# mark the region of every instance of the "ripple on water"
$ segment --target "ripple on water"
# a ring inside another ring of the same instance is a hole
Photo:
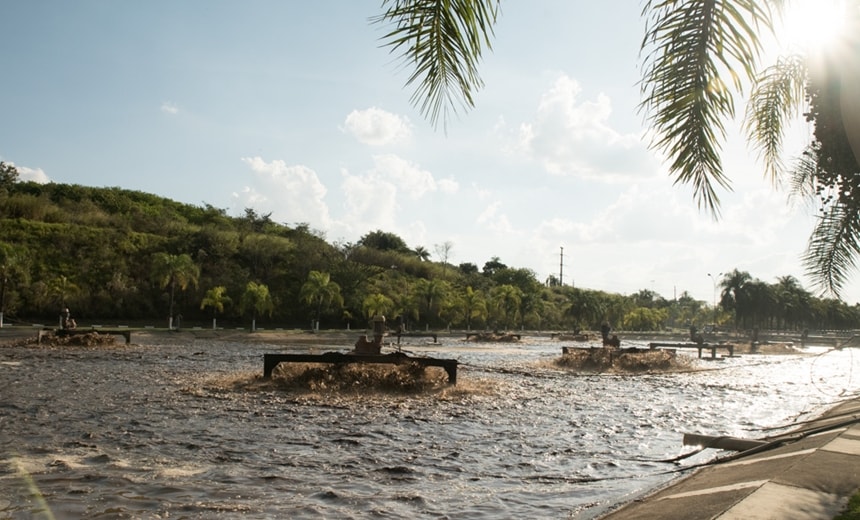
[[[819,356],[746,356],[716,363],[692,360],[697,372],[635,376],[600,376],[560,370],[550,362],[559,352],[559,342],[533,341],[525,345],[463,345],[422,347],[428,355],[460,359],[459,385],[415,393],[291,391],[264,383],[259,376],[263,347],[212,341],[132,347],[108,352],[78,351],[60,359],[25,349],[5,349],[0,381],[3,389],[0,476],[0,517],[23,518],[38,508],[28,485],[31,481],[57,517],[215,517],[232,513],[251,518],[289,517],[294,518],[593,517],[609,506],[666,480],[665,465],[654,462],[690,451],[680,444],[683,432],[761,437],[763,428],[790,424],[809,410],[828,405],[859,388],[853,353],[842,351]]]

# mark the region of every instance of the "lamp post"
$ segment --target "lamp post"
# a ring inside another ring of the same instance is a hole
[[[717,296],[717,281],[715,277],[710,273],[706,275],[711,278],[713,286],[713,316],[714,314],[713,322],[714,328],[716,328],[717,322],[717,308],[716,304]],[[721,276],[723,274],[719,272],[717,276]]]

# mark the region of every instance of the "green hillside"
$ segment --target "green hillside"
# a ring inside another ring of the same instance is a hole
[[[61,310],[68,306],[79,323],[167,324],[171,314],[185,326],[211,326],[214,317],[219,326],[248,326],[253,319],[259,327],[309,328],[316,319],[322,328],[364,328],[373,314],[402,318],[410,329],[438,328],[574,330],[597,330],[605,320],[624,330],[651,330],[716,322],[724,328],[815,329],[855,329],[860,321],[860,311],[839,301],[814,297],[788,276],[769,284],[735,271],[726,276],[718,310],[685,294],[672,301],[645,289],[629,296],[559,285],[554,278],[541,282],[531,270],[507,266],[489,250],[483,268],[469,262],[455,266],[430,260],[424,245],[410,246],[394,233],[371,229],[355,244],[333,244],[305,224],[292,228],[248,209],[238,218],[210,205],[192,206],[138,191],[19,181],[15,169],[0,162],[0,307],[6,324],[56,323]]]

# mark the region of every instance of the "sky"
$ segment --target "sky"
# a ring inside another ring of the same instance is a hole
[[[482,265],[494,257],[511,267],[532,269],[542,282],[552,275],[573,286],[630,295],[647,288],[670,300],[684,292],[711,304],[722,274],[737,269],[770,284],[789,274],[818,294],[800,263],[817,209],[789,199],[787,191],[763,176],[763,166],[739,132],[740,121],[730,121],[722,160],[733,190],[720,192],[721,219],[699,209],[688,186],[675,184],[662,158],[648,148],[647,124],[639,109],[640,44],[645,28],[638,3],[627,0],[576,3],[569,0],[504,1],[492,45],[479,66],[485,86],[475,95],[475,108],[460,112],[436,128],[410,103],[409,70],[380,43],[386,28],[368,21],[381,12],[381,1],[203,0],[133,2],[36,0],[3,3],[4,42],[0,51],[0,160],[15,164],[24,179],[144,191],[194,205],[211,205],[239,217],[247,207],[286,225],[307,224],[332,243],[353,243],[375,229],[395,233],[412,248],[425,247],[438,262],[437,246],[450,243],[449,263]],[[796,124],[787,140],[786,159],[796,156],[812,133],[804,124]],[[855,273],[842,295],[849,304],[860,302],[860,281]]]

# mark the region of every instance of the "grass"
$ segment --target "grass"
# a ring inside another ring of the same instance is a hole
[[[857,491],[850,499],[845,509],[838,515],[833,520],[860,520],[860,491]]]

